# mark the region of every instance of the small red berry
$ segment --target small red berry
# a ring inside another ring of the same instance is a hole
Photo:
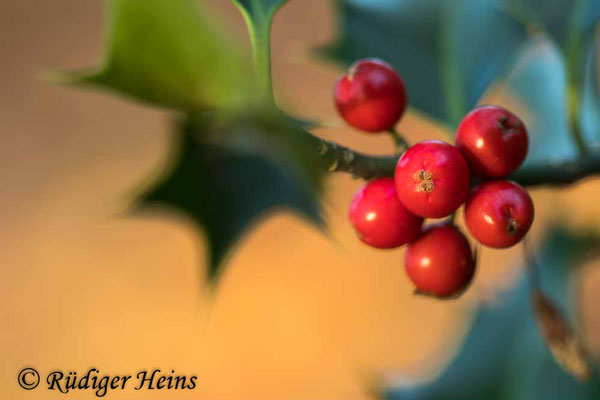
[[[443,223],[427,227],[419,237],[408,245],[405,254],[405,266],[407,274],[415,285],[419,293],[429,294],[439,297],[446,297],[457,295],[467,287],[471,281],[475,268],[475,261],[469,243],[464,234],[454,226]]]
[[[360,130],[368,132],[381,132],[392,128],[403,114],[407,102],[405,86],[401,78],[391,65],[375,58],[356,61],[349,69],[348,73],[342,75],[335,84],[334,91],[334,98],[337,109],[346,122]]]
[[[359,237],[362,241],[374,247],[381,248],[392,248],[401,246],[414,239],[419,235],[423,219],[411,213],[403,207],[398,198],[392,178],[380,178],[364,184],[356,193],[351,204],[349,214],[349,220],[356,230]]]
[[[525,236],[532,224],[534,216],[534,208],[533,203],[526,190],[514,182],[501,180],[483,183],[474,189],[468,198],[465,208],[465,218],[468,229],[476,240],[487,246],[497,248],[506,248],[518,243]]]
[[[401,202],[408,210],[420,216],[428,218],[440,218],[449,215],[461,206],[464,202],[468,193],[469,185],[469,172],[467,164],[460,152],[452,145],[439,141],[432,140],[418,143],[407,150],[398,161],[395,172],[395,179],[396,189]]]
[[[483,106],[474,109],[463,118],[457,130],[456,139],[456,145],[464,155],[474,175],[485,177],[494,177],[498,178],[507,176],[521,165],[526,156],[528,148],[528,136],[524,123],[514,114],[500,106]]]

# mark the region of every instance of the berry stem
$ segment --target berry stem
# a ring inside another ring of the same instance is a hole
[[[509,177],[524,186],[555,185],[567,185],[591,175],[600,174],[600,149],[593,151],[587,151],[579,128],[577,112],[579,105],[579,93],[574,93],[569,102],[572,132],[581,154],[577,160],[555,163],[549,162],[522,168]],[[385,156],[374,156],[358,152],[333,142],[322,139],[307,132],[320,156],[322,167],[329,172],[345,172],[362,179],[371,179],[377,177],[393,176],[399,155]],[[270,34],[273,16],[285,1],[271,9],[252,8],[252,13],[238,1],[234,0],[246,20],[252,45],[253,57],[257,79],[267,101],[275,104],[272,87]],[[405,150],[409,147],[404,138],[392,128],[389,132],[399,153]],[[573,33],[570,44],[570,60],[576,60],[581,42],[580,37]],[[570,77],[576,83],[579,70],[578,66],[572,65]]]
[[[386,132],[388,132],[394,143],[396,151],[396,153],[400,154],[407,150],[409,146],[407,142],[401,134],[393,128],[391,128]]]
[[[454,223],[456,216],[457,212],[453,212],[447,219],[446,222],[449,224],[454,224]]]
[[[350,173],[355,177],[365,179],[371,179],[375,177],[393,176],[399,155],[381,156],[370,155],[356,151],[331,141],[327,141],[307,132],[311,137],[315,147],[319,152],[323,168],[329,172],[343,172]],[[590,176],[600,174],[600,148],[594,149],[574,160],[555,162],[543,162],[521,168],[508,178],[517,182],[522,186],[563,186],[571,184]]]
[[[539,186],[543,185],[558,186],[571,184],[589,176],[600,174],[600,148],[594,151],[590,151],[574,160],[563,161],[559,162],[545,162],[525,167],[520,169],[511,175],[510,179],[515,180],[523,186]]]
[[[390,156],[377,156],[369,155],[355,151],[349,148],[327,140],[318,137],[308,132],[306,132],[311,138],[319,152],[322,168],[329,172],[343,172],[350,173],[355,177],[367,180],[379,177],[388,177],[393,176],[396,164],[399,157],[398,155]]]

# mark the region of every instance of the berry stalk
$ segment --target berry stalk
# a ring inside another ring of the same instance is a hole
[[[399,155],[387,156],[377,156],[365,154],[340,145],[335,142],[326,140],[318,137],[306,131],[313,142],[315,148],[318,151],[322,168],[328,172],[343,172],[352,174],[355,178],[361,178],[367,180],[379,177],[390,177],[394,176],[394,171]]]
[[[325,140],[310,133],[306,132],[317,150],[321,161],[322,168],[329,172],[343,172],[350,173],[355,177],[367,180],[379,177],[393,177],[399,155],[383,156],[368,155],[330,141]],[[571,184],[590,175],[600,174],[600,149],[593,151],[585,152],[576,160],[572,160],[555,163],[550,162],[522,168],[517,171],[509,177],[523,186],[533,186],[550,185],[555,186]],[[275,104],[272,88],[270,39],[270,34],[272,19],[275,13],[284,1],[269,11],[251,15],[238,1],[234,0],[246,20],[252,44],[252,51],[257,78],[262,87],[265,96],[271,103]],[[398,148],[406,146],[403,138],[394,132],[393,137]],[[399,111],[397,118],[401,115]],[[405,105],[401,107],[402,111]]]
[[[392,128],[392,129],[388,130],[388,132],[392,139],[394,143],[396,149],[396,153],[401,154],[409,148],[409,145],[405,139],[402,134],[399,133],[399,132]]]
[[[341,172],[350,173],[355,177],[365,179],[371,179],[376,177],[393,176],[395,167],[400,155],[381,156],[369,155],[307,133],[312,138],[321,158],[323,168],[329,172]],[[521,168],[508,178],[525,187],[538,186],[562,186],[572,184],[580,180],[600,173],[600,149],[590,151],[577,159],[557,162],[545,162]]]

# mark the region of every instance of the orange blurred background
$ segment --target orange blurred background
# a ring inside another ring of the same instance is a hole
[[[401,251],[377,251],[360,244],[346,220],[347,204],[360,183],[343,174],[330,177],[326,202],[331,238],[284,211],[261,221],[235,248],[215,297],[210,299],[203,289],[204,247],[201,234],[182,218],[171,214],[132,218],[121,215],[133,190],[167,160],[170,141],[169,114],[101,93],[48,85],[36,78],[45,71],[90,66],[103,51],[103,2],[99,0],[0,1],[0,38],[2,88],[0,92],[0,263],[3,272],[0,281],[0,397],[10,399],[53,399],[64,395],[41,388],[27,393],[17,385],[18,370],[34,365],[42,376],[53,370],[85,372],[90,366],[110,374],[135,374],[138,370],[156,368],[199,377],[195,391],[111,391],[106,398],[132,399],[185,398],[220,400],[291,400],[302,399],[355,400],[369,398],[365,387],[373,373],[398,380],[428,378],[450,358],[464,335],[473,309],[482,301],[493,304],[520,274],[521,248],[506,251],[484,250],[473,288],[458,301],[442,302],[411,296],[412,288],[403,271]],[[292,0],[279,14],[274,25],[274,82],[282,109],[326,123],[315,133],[372,153],[390,152],[389,139],[360,134],[343,125],[334,110],[330,91],[339,70],[310,58],[309,49],[331,39],[336,27],[332,3],[319,0]],[[600,180],[588,180],[563,191],[534,190],[538,216],[531,236],[537,237],[559,208],[570,224],[599,224]],[[581,295],[584,320],[583,333],[596,357],[600,354],[600,263],[591,264],[583,270]],[[411,110],[399,127],[410,141],[444,137],[446,133]],[[243,21],[229,1],[207,1],[242,41],[247,41]],[[487,94],[488,102],[515,102],[500,88]],[[93,398],[91,390],[68,393],[70,399]]]

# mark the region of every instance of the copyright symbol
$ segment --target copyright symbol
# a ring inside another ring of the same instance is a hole
[[[26,390],[31,390],[36,388],[40,382],[40,378],[39,374],[35,369],[31,368],[24,368],[19,372],[18,377],[18,382],[21,387]]]

